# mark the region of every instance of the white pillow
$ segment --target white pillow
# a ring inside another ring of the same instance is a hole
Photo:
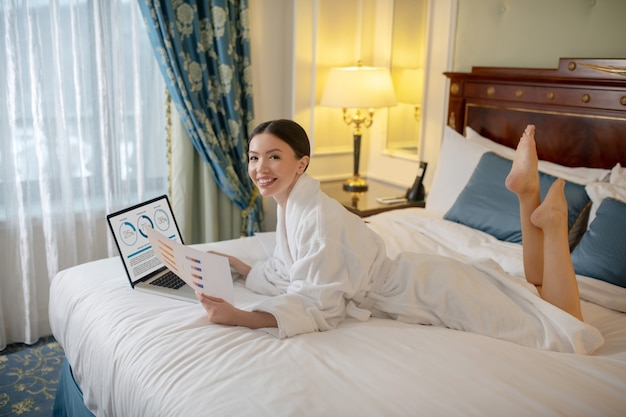
[[[592,201],[592,205],[589,217],[588,224],[591,224],[602,201],[605,198],[611,197],[620,201],[626,202],[626,187],[615,184],[612,184],[604,182],[596,182],[585,186],[586,191]]]
[[[622,166],[618,163],[610,172],[609,182],[598,182],[589,184],[584,187],[592,202],[588,223],[589,226],[594,219],[598,208],[604,198],[613,198],[619,201],[626,202],[626,169],[621,167]]]
[[[539,170],[545,173],[577,184],[584,185],[599,181],[606,181],[612,170],[596,168],[576,167],[569,167],[542,160],[539,163]],[[466,130],[467,139],[476,143],[507,159],[513,159],[516,150],[495,142],[482,136],[478,133],[468,126]],[[624,173],[624,181],[626,181],[626,173]]]
[[[609,181],[612,184],[620,185],[626,187],[626,168],[622,167],[621,167],[620,163],[618,163],[612,168],[610,176]]]
[[[515,154],[515,149],[509,147],[498,143],[491,140],[481,135],[471,128],[472,127],[466,126],[466,135],[468,140],[472,142],[476,143],[497,154],[507,159],[512,160]]]
[[[469,180],[481,157],[489,149],[469,141],[463,136],[448,126],[445,126],[442,146],[440,151],[440,155],[426,201],[426,209],[444,214],[450,209]]]

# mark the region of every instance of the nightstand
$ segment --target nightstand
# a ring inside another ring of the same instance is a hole
[[[381,181],[368,179],[368,191],[359,193],[355,193],[344,191],[342,187],[344,180],[321,182],[321,190],[331,197],[338,201],[351,212],[361,217],[366,217],[386,211],[411,207],[425,207],[425,201],[415,202],[405,202],[390,204],[382,204],[376,201],[376,198],[386,197],[403,196],[407,190],[397,186],[391,185]]]

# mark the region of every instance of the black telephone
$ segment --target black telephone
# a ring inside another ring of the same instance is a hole
[[[425,190],[423,184],[423,180],[428,163],[426,162],[420,162],[420,164],[417,175],[411,188],[407,189],[406,198],[409,201],[423,201],[425,198]]]

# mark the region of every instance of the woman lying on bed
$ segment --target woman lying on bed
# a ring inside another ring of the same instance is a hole
[[[276,120],[260,124],[253,132],[249,144],[249,175],[263,196],[275,198],[278,206],[275,252],[268,260],[250,266],[229,255],[230,265],[245,278],[247,287],[258,293],[272,296],[261,302],[251,311],[241,310],[221,299],[198,294],[210,321],[217,324],[262,328],[282,338],[309,332],[333,329],[347,316],[366,321],[371,315],[419,324],[441,326],[490,336],[541,349],[589,354],[603,343],[602,335],[593,327],[583,322],[576,279],[571,262],[567,236],[567,204],[563,193],[564,181],[556,180],[541,204],[533,126],[528,127],[521,138],[506,186],[519,197],[523,243],[523,255],[526,280],[508,275],[495,263],[487,260],[469,264],[443,256],[405,252],[393,260],[387,257],[383,240],[360,219],[321,191],[319,183],[305,173],[310,159],[310,145],[305,130],[292,120]]]

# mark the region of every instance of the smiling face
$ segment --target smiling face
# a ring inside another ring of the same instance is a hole
[[[256,135],[249,141],[248,162],[248,174],[261,193],[265,197],[273,197],[279,205],[284,207],[290,192],[298,178],[304,173],[309,161],[309,157],[305,155],[299,159],[290,145],[271,133],[264,132]]]

